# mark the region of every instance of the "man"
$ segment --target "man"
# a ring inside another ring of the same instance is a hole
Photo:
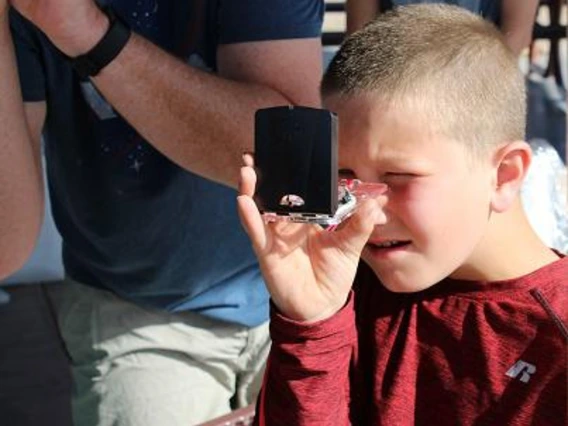
[[[50,289],[60,328],[71,358],[76,389],[73,406],[76,425],[176,425],[197,423],[254,400],[268,347],[268,301],[252,251],[238,223],[233,201],[241,154],[252,149],[254,111],[262,106],[291,104],[319,106],[318,85],[321,74],[321,48],[319,38],[324,5],[320,0],[251,0],[247,2],[114,1],[97,4],[90,0],[12,1],[11,24],[19,68],[27,129],[23,126],[16,93],[12,93],[11,110],[1,113],[0,123],[18,122],[20,140],[32,140],[37,155],[40,129],[44,129],[47,165],[55,220],[63,238],[63,254],[68,280]],[[10,40],[5,34],[0,44],[5,46]]]

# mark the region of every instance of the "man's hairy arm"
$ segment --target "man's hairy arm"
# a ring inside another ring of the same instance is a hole
[[[39,144],[41,124],[45,113],[45,106],[37,104],[24,109],[17,72],[12,40],[9,29],[7,8],[0,3],[0,62],[2,69],[0,77],[0,280],[20,268],[34,248],[40,228],[43,215],[43,191]]]
[[[204,177],[236,187],[242,153],[253,149],[254,113],[260,107],[293,104],[320,106],[318,84],[321,77],[321,45],[319,39],[306,39],[253,42],[219,46],[218,63],[219,75],[209,74],[185,64],[135,34],[120,55],[93,80],[98,89],[123,117],[133,125],[141,135],[177,164]]]

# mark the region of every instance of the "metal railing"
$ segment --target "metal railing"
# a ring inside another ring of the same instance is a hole
[[[560,40],[567,38],[567,26],[561,23],[562,9],[567,7],[568,0],[541,0],[539,8],[548,8],[550,20],[549,25],[543,25],[536,21],[533,30],[533,38],[529,50],[529,57],[531,57],[536,41],[544,39],[549,40],[550,44],[548,55],[548,62],[543,76],[553,76],[559,86],[566,88],[566,83],[563,79],[561,67],[561,58],[562,54]]]

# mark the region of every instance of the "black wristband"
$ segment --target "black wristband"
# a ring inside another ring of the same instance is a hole
[[[108,7],[103,10],[109,18],[109,28],[101,40],[87,53],[74,58],[70,58],[72,65],[76,71],[82,78],[86,79],[91,76],[95,76],[117,56],[122,50],[128,41],[131,35],[131,28],[118,17]]]

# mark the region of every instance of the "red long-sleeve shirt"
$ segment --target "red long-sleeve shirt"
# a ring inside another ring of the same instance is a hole
[[[259,399],[256,422],[261,425],[388,425],[530,425],[567,425],[568,256],[539,270],[518,279],[488,283],[446,280],[423,292],[412,294],[397,294],[387,291],[367,267],[361,267],[352,293],[345,307],[331,318],[314,324],[297,323],[282,316],[273,309],[271,327],[273,345],[268,363],[264,387]]]

